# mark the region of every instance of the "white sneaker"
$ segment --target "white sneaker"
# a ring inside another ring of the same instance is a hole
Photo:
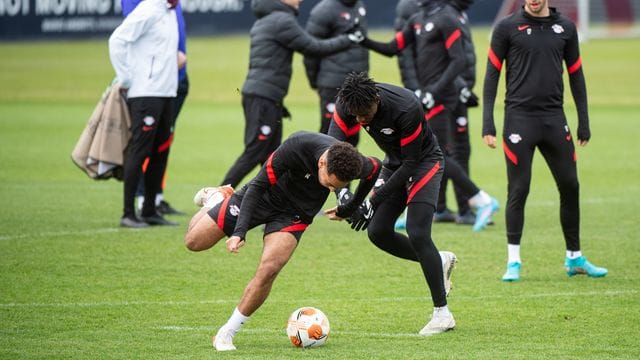
[[[194,204],[200,207],[207,205],[207,207],[213,207],[234,193],[234,189],[228,185],[222,185],[224,186],[212,187],[205,187],[199,190],[195,195],[193,200]]]
[[[451,330],[455,328],[455,321],[451,312],[447,310],[448,311],[434,309],[434,312],[431,319],[421,331],[420,329],[419,335],[424,336],[430,336],[441,333]]]
[[[451,252],[447,251],[441,251],[440,254],[442,259],[443,273],[444,284],[446,296],[449,296],[450,291],[452,287],[451,276],[457,262],[457,258],[455,254]]]
[[[227,328],[224,326],[218,330],[217,335],[212,338],[213,347],[218,351],[230,351],[237,350],[233,343],[233,336],[236,334],[232,330]]]

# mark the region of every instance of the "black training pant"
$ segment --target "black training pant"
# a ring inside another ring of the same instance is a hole
[[[243,152],[229,170],[221,184],[223,185],[228,184],[235,188],[244,177],[254,169],[256,165],[263,164],[271,153],[276,150],[281,143],[282,137],[282,128],[283,108],[282,104],[262,97],[247,95],[243,95],[242,102],[245,117],[244,150]]]
[[[134,200],[136,189],[142,175],[142,165],[145,158],[149,158],[144,179],[145,184],[143,216],[155,215],[155,196],[160,190],[168,154],[168,150],[171,140],[171,125],[173,121],[174,97],[139,97],[127,99],[132,122],[131,127],[131,138],[128,144],[124,167],[124,216],[132,217],[135,215],[134,208]]]
[[[460,190],[461,194],[465,195],[467,199],[478,193],[480,190],[472,181],[463,167],[458,163],[453,155],[454,151],[454,145],[452,127],[452,113],[451,109],[455,106],[456,102],[452,101],[441,104],[438,104],[428,111],[425,116],[432,130],[437,138],[443,152],[446,166],[440,189],[439,199],[445,198],[445,194],[446,188],[445,183],[449,178]],[[437,211],[442,211],[447,207],[439,201],[437,205]]]
[[[441,157],[420,164],[405,187],[392,194],[379,205],[367,229],[369,238],[372,243],[383,251],[400,258],[419,262],[431,294],[432,300],[435,307],[441,307],[447,304],[443,277],[442,260],[431,236],[431,225],[437,199],[439,187],[443,173]],[[407,207],[407,220],[406,229],[408,236],[394,230],[395,220]],[[375,187],[381,186],[390,177],[393,172],[387,168],[383,168]]]
[[[560,195],[560,219],[567,250],[574,251],[580,250],[579,227],[579,187],[576,162],[576,154],[572,136],[563,113],[541,116],[512,112],[506,115],[503,133],[503,145],[507,167],[508,185],[508,196],[506,210],[506,223],[508,243],[518,245],[521,240],[524,223],[524,209],[530,187],[532,163],[535,149],[539,149],[553,175]]]

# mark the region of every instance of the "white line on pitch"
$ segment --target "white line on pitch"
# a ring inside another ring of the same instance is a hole
[[[416,333],[377,333],[354,331],[334,331],[330,334],[357,336],[362,337],[380,337],[391,338],[414,337],[422,337]],[[162,326],[157,328],[161,330],[172,331],[195,332],[211,332],[215,330],[215,327],[211,326],[200,326],[196,327],[192,326]],[[284,327],[278,330],[274,329],[258,328],[245,328],[241,330],[242,333],[253,334],[262,334],[266,333],[281,334],[287,333]]]
[[[113,233],[122,230],[118,228],[102,228],[100,229],[92,229],[76,231],[45,232],[39,233],[33,233],[10,235],[0,235],[0,241],[12,240],[33,238],[52,237],[72,236],[77,235],[89,235],[96,234]]]
[[[217,300],[185,301],[137,301],[103,302],[67,303],[0,303],[0,308],[37,307],[108,307],[149,305],[168,306],[202,305],[211,304],[234,304],[238,302],[238,299],[221,299]],[[613,297],[637,294],[639,290],[609,290],[607,291],[563,292],[545,293],[537,293],[514,295],[491,295],[483,296],[479,295],[459,296],[451,297],[457,300],[478,300],[505,299],[503,298],[515,299],[553,297],[596,296],[609,296]],[[354,302],[365,301],[370,303],[375,301],[371,299],[362,300],[362,299],[335,298],[333,299],[305,299],[297,300],[298,303],[315,303],[322,302],[326,303],[337,302]],[[387,297],[375,299],[378,302],[399,302],[422,301],[426,299],[425,297]],[[269,303],[290,303],[290,301],[278,300],[269,300]]]

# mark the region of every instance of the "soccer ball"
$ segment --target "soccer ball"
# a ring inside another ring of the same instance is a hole
[[[288,319],[287,334],[292,344],[298,347],[306,348],[317,347],[324,345],[329,335],[330,331],[329,321],[325,314],[319,309],[312,307],[304,307],[294,311]]]

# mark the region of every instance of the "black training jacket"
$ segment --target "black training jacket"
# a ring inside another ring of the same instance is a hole
[[[297,51],[307,55],[322,56],[348,48],[351,43],[345,34],[332,39],[320,40],[309,35],[296,21],[297,11],[280,0],[252,0],[252,8],[257,18],[250,31],[251,44],[248,74],[242,89],[242,94],[261,96],[281,103],[287,93],[292,73],[292,62],[293,52]]]
[[[361,0],[322,0],[312,8],[306,27],[308,33],[320,39],[332,38],[346,33],[357,27],[365,34],[367,30],[366,9]],[[312,88],[324,87],[331,88],[337,88],[341,86],[347,74],[354,71],[361,72],[369,70],[369,57],[368,50],[356,44],[353,44],[345,50],[327,56],[321,57],[311,55],[305,56],[304,61],[307,77]]]
[[[404,87],[413,91],[421,89],[416,72],[415,54],[414,47],[410,46],[405,48],[397,55],[399,68],[402,82]],[[416,13],[420,11],[417,0],[400,0],[396,7],[396,17],[394,23],[394,29],[397,31],[401,31],[408,22],[409,19]]]
[[[522,9],[500,21],[494,28],[489,51],[483,91],[483,135],[496,135],[493,113],[498,82],[503,64],[506,60],[506,84],[505,111],[507,116],[511,113],[533,116],[545,116],[563,114],[563,96],[564,92],[563,73],[563,60],[566,64],[571,89],[578,113],[578,138],[586,141],[590,138],[586,88],[579,48],[578,36],[575,24],[551,7],[551,16],[542,18],[530,16]]]

